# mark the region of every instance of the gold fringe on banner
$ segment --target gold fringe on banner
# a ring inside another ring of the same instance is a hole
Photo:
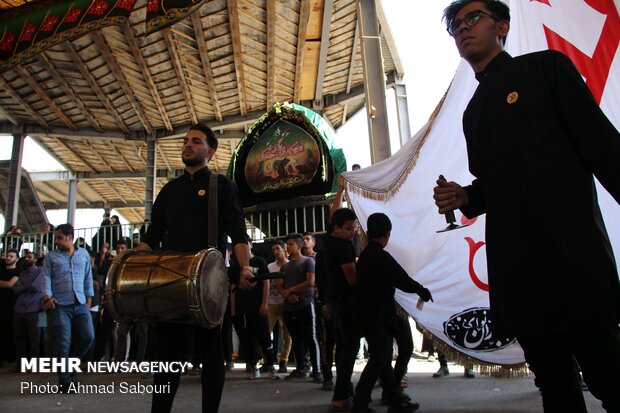
[[[429,118],[429,121],[424,132],[417,142],[415,148],[410,155],[406,166],[401,172],[393,183],[386,189],[380,189],[365,187],[350,181],[345,177],[340,174],[340,184],[347,192],[351,191],[360,195],[365,198],[374,200],[387,202],[390,198],[396,194],[413,168],[417,163],[419,152],[431,130],[437,116],[444,103],[451,86],[450,85],[437,106]]]
[[[446,356],[448,360],[464,366],[471,367],[480,374],[494,377],[505,378],[521,378],[529,375],[530,372],[526,362],[512,365],[503,365],[491,363],[475,358],[467,354],[461,352],[445,343],[416,321],[417,325],[422,331],[424,335],[432,340],[433,345],[437,351],[442,353]]]

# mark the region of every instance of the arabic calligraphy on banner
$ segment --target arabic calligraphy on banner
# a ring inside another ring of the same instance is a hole
[[[303,129],[285,120],[278,120],[262,134],[247,156],[244,172],[245,178],[251,190],[255,193],[268,192],[291,188],[310,183],[317,171],[319,164],[319,148],[314,139]]]

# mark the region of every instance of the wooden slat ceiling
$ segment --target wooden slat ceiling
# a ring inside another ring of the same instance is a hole
[[[220,146],[209,167],[226,171],[233,150],[246,129],[276,101],[296,102],[322,111],[327,121],[336,129],[364,106],[363,82],[356,0],[213,0],[205,2],[196,13],[171,27],[145,37],[146,0],[138,0],[128,22],[124,25],[105,28],[53,47],[0,74],[0,133],[26,132],[70,171],[107,175],[107,179],[80,180],[77,189],[79,206],[97,205],[130,205],[117,208],[130,222],[142,222],[144,209],[136,205],[144,200],[145,189],[146,149],[146,136],[155,136],[157,167],[170,173],[157,179],[157,190],[183,166],[180,160],[181,138],[191,123],[207,122],[220,135]],[[67,184],[61,181],[34,181],[42,202],[50,209],[66,204]],[[391,39],[382,38],[385,74],[393,73],[399,67]],[[3,12],[28,1],[0,0],[0,19]],[[132,178],[112,179],[109,175],[132,173]],[[326,32],[323,23],[324,12],[330,19]],[[327,48],[322,54],[321,45]]]

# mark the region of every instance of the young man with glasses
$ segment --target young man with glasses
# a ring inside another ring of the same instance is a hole
[[[440,179],[434,189],[434,200],[441,214],[458,208],[469,218],[486,213],[486,241],[490,299],[494,334],[517,336],[542,395],[545,412],[587,412],[575,367],[575,358],[581,367],[592,394],[601,400],[606,411],[620,412],[620,342],[618,322],[620,318],[620,285],[611,246],[598,205],[593,175],[620,203],[620,135],[603,113],[571,61],[561,53],[547,50],[513,58],[502,49],[510,27],[509,8],[498,0],[473,1],[461,0],[452,3],[444,12],[444,18],[461,56],[471,65],[480,83],[463,116],[463,126],[467,144],[470,171],[476,179],[466,187]],[[519,218],[518,226],[507,223]]]

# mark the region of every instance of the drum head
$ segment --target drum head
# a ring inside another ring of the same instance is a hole
[[[205,254],[201,262],[197,279],[197,290],[202,311],[199,313],[200,324],[207,328],[212,328],[217,327],[221,323],[224,316],[228,299],[228,279],[227,268],[223,257],[220,251],[212,248],[204,252]]]

